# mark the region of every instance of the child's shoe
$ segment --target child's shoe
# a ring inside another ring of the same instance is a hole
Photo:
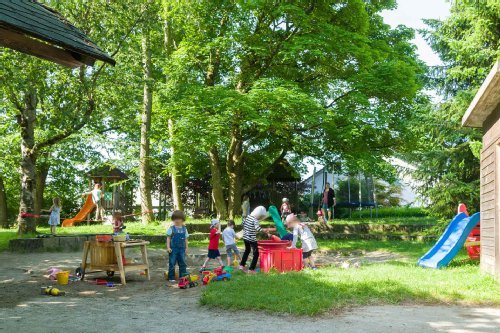
[[[169,280],[170,283],[176,283],[176,280]]]
[[[201,272],[206,271],[206,266],[202,266],[199,270],[199,273],[203,273]]]
[[[258,273],[254,270],[248,270],[247,273],[250,274],[256,274]]]
[[[239,268],[239,270],[244,271],[246,270],[245,266],[240,265]]]

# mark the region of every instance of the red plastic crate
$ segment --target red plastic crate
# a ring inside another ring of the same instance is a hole
[[[258,243],[259,250],[269,250],[286,249],[286,248],[291,246],[291,241],[283,240],[259,240]]]
[[[293,271],[300,271],[303,265],[302,258],[302,249],[277,249],[273,250],[265,249],[259,249],[260,263],[260,268],[261,272],[269,272],[269,270],[274,269],[280,272]]]
[[[480,241],[480,224],[479,224],[475,227],[474,227],[470,233],[467,238],[467,242],[475,242]],[[467,250],[469,258],[472,259],[476,259],[476,260],[480,258],[480,246],[478,245],[475,245],[471,246],[467,246]]]

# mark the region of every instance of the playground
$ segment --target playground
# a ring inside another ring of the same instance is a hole
[[[10,0],[0,4],[0,332],[349,332],[500,333],[500,13],[498,1],[395,0],[261,1],[92,0],[88,1]]]
[[[399,253],[394,250],[370,250],[347,256],[348,248],[347,243],[343,249],[331,252],[329,263],[337,263],[335,267],[292,275],[275,274],[258,276],[236,275],[231,282],[196,287],[184,290],[167,286],[163,277],[167,261],[165,249],[151,250],[149,254],[152,265],[151,282],[139,274],[129,276],[127,286],[110,287],[83,282],[73,282],[60,288],[68,293],[64,296],[54,297],[39,294],[40,287],[47,285],[46,267],[74,268],[81,260],[81,252],[17,254],[1,253],[0,290],[3,300],[0,310],[1,326],[7,332],[15,328],[35,332],[58,331],[67,327],[69,320],[74,330],[103,330],[110,326],[127,331],[141,329],[146,321],[151,332],[182,328],[192,331],[220,331],[221,323],[247,331],[254,331],[255,325],[273,327],[280,333],[301,329],[320,332],[334,327],[347,332],[363,332],[368,325],[371,332],[403,331],[409,327],[420,332],[497,332],[500,327],[499,286],[487,278],[477,279],[478,265],[467,264],[464,253],[455,267],[440,271],[429,271],[416,268],[407,262],[422,254],[415,246]],[[289,296],[289,291],[296,287],[304,291],[299,299]],[[342,262],[362,262],[359,268],[342,268]],[[55,320],[46,320],[47,312],[58,312]],[[308,305],[301,297],[317,299],[317,303]],[[206,249],[192,249],[201,258]],[[195,259],[190,262],[190,268],[199,264]],[[399,314],[389,321],[385,319],[395,313]],[[132,253],[131,258],[140,257],[139,253]],[[162,319],[166,316],[172,319],[167,323]],[[250,288],[243,290],[239,287],[243,284]],[[370,248],[377,248],[377,244],[372,244]],[[165,302],[176,306],[164,306]],[[304,289],[305,282],[311,287]],[[122,313],[129,313],[125,319]],[[311,318],[310,313],[318,313]]]

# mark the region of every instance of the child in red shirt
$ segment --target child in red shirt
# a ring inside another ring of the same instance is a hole
[[[218,259],[220,266],[224,266],[221,257],[219,250],[219,244],[221,232],[221,227],[219,219],[214,219],[211,223],[211,228],[209,238],[208,253],[207,257],[205,261],[200,269],[200,272],[205,270],[208,262],[213,259]]]

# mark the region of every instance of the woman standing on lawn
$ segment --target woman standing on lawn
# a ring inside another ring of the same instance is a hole
[[[268,232],[268,229],[262,229],[259,224],[259,221],[264,219],[267,215],[266,209],[262,206],[258,206],[250,213],[243,222],[243,237],[245,248],[239,268],[242,270],[245,270],[245,266],[249,255],[251,250],[253,252],[253,256],[252,261],[249,268],[248,273],[255,273],[255,270],[259,256],[258,246],[257,241],[257,232],[261,231]]]
[[[333,208],[336,204],[335,192],[331,187],[330,189],[330,185],[328,182],[325,184],[325,188],[323,192],[322,199],[322,204],[321,208],[322,208],[323,217],[325,224],[330,220],[332,219],[333,213]]]

